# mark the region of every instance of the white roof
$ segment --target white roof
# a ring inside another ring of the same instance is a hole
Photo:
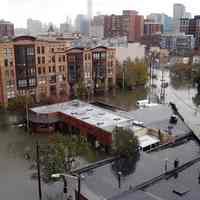
[[[138,137],[139,142],[140,146],[140,147],[144,148],[149,146],[160,142],[161,141],[157,138],[153,136],[147,135],[143,135],[145,136]]]
[[[116,126],[121,126],[126,127],[133,121],[128,118],[120,116],[116,113],[84,102],[77,100],[73,100],[73,101],[62,103],[52,105],[33,108],[31,110],[39,114],[45,114],[57,112],[60,112],[72,117],[80,120],[92,125],[103,129],[108,131],[112,131]]]

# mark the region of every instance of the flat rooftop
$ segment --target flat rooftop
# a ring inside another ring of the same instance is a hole
[[[78,100],[73,100],[73,101],[57,104],[52,105],[33,108],[30,110],[38,114],[46,114],[55,113],[59,112],[67,115],[80,120],[84,122],[92,125],[96,127],[98,127],[107,131],[111,131],[117,126],[127,127],[130,126],[130,128],[134,128],[134,130],[138,128],[139,127],[133,127],[131,124],[131,120],[128,118],[120,116],[116,113],[109,110],[104,109]]]
[[[159,106],[150,107],[142,109],[135,110],[130,112],[119,112],[119,115],[132,119],[136,119],[143,122],[145,127],[152,128],[160,129],[164,131],[168,131],[168,127],[171,126],[172,128],[172,132],[175,136],[179,136],[187,134],[191,132],[191,131],[185,124],[177,115],[178,119],[178,120],[177,124],[170,124],[170,121],[169,123],[170,118],[173,114],[173,111],[170,105],[157,105]]]

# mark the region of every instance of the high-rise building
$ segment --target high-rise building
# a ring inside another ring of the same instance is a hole
[[[63,33],[68,33],[72,32],[72,26],[71,21],[67,16],[66,22],[60,24],[60,32]]]
[[[88,2],[87,9],[87,13],[89,21],[91,21],[93,16],[92,8],[93,4],[92,6],[92,0],[86,0],[88,1],[87,4]]]
[[[13,24],[10,22],[2,20],[0,20],[0,37],[13,37],[14,35],[14,24]]]
[[[198,48],[199,48],[200,44],[200,16],[195,16],[195,17],[191,19],[187,18],[181,18],[180,21],[180,32],[182,32],[189,35],[193,35],[195,39],[195,47]]]
[[[93,20],[91,21],[90,28],[90,36],[92,37],[103,38],[104,36],[104,15],[97,15],[99,16],[94,16]]]
[[[29,19],[27,21],[27,30],[29,35],[37,36],[38,35],[42,33],[42,25],[41,21],[37,20]]]
[[[163,24],[155,22],[151,20],[145,20],[144,23],[144,36],[154,35],[155,34],[159,34],[163,33]]]
[[[186,9],[184,5],[179,3],[177,3],[173,5],[173,30],[175,33],[179,33],[180,31],[180,19],[184,17],[185,17],[186,13]]]
[[[172,17],[169,16],[163,13],[152,13],[146,17],[148,18],[146,19],[152,20],[156,23],[164,24],[163,25],[163,32],[165,33],[169,33],[173,31],[173,24]]]
[[[104,37],[108,38],[115,37],[121,37],[126,36],[128,41],[131,42],[138,41],[143,36],[144,28],[144,17],[140,15],[138,15],[138,12],[133,10],[126,10],[125,12],[124,10],[122,15],[115,15],[105,16],[104,19]]]
[[[79,32],[84,35],[88,35],[89,33],[89,24],[88,17],[86,15],[81,14],[77,15],[77,16],[75,20],[75,29],[78,33]]]

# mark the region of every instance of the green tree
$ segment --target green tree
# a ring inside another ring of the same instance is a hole
[[[132,130],[128,129],[120,128],[115,128],[113,131],[114,138],[113,147],[114,153],[115,155],[120,157],[120,159],[118,159],[113,163],[112,168],[116,173],[120,172],[125,176],[129,175],[129,174],[134,172],[136,165],[136,164],[140,157],[139,147],[139,143],[137,138],[134,134]]]
[[[64,136],[60,134],[56,134],[56,135],[49,137],[48,144],[41,145],[40,148],[40,159],[41,165],[42,177],[45,182],[47,182],[51,181],[51,175],[57,173],[67,173],[69,172],[76,166],[77,162],[77,158],[80,156],[86,155],[91,153],[91,149],[89,144],[86,142],[85,138],[73,135],[68,136]],[[36,160],[35,156],[33,156],[33,160]],[[32,155],[35,155],[34,151]]]
[[[144,85],[147,83],[148,77],[148,72],[147,67],[144,60],[141,60],[137,58],[133,61],[129,58],[127,58],[123,65],[119,65],[118,63],[118,67],[119,69],[117,75],[118,83],[121,87],[123,84],[123,78],[125,78],[125,84],[126,88],[131,88],[134,86]]]
[[[76,94],[77,92],[77,97],[80,98],[85,97],[87,94],[87,88],[85,86],[84,82],[80,80],[77,85],[77,89]]]
[[[17,95],[19,96],[15,96],[17,97],[13,99],[8,102],[8,110],[20,112],[25,113],[26,109],[26,107],[27,103],[29,107],[33,106],[34,104],[34,100],[32,96],[25,96]]]

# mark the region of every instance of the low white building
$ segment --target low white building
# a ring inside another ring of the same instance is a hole
[[[192,64],[195,65],[200,64],[200,56],[196,55],[197,56],[193,56],[193,60]]]
[[[140,59],[144,59],[145,57],[145,45],[141,45],[140,43],[128,43],[127,46],[123,47],[116,47],[116,58],[120,63],[124,63],[122,62],[124,61],[128,58],[132,59],[130,60],[135,60],[136,58]]]

